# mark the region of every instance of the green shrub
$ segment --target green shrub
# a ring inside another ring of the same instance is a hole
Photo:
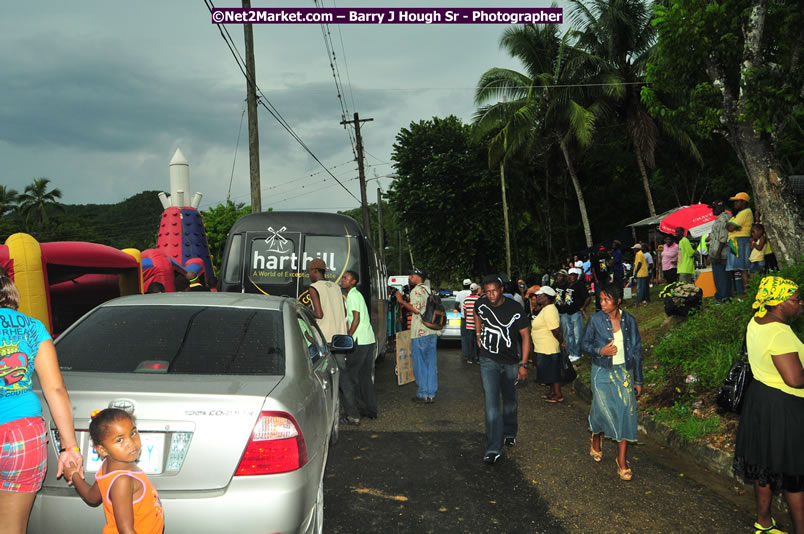
[[[651,412],[655,421],[666,423],[683,439],[687,441],[692,441],[706,435],[719,431],[721,426],[721,420],[719,416],[715,415],[707,417],[696,416],[688,401],[681,403],[677,402],[671,407],[657,409]]]
[[[744,338],[746,325],[753,315],[752,305],[761,277],[757,276],[750,281],[746,294],[735,297],[729,303],[718,306],[708,305],[690,317],[661,340],[654,350],[654,355],[660,364],[660,373],[670,384],[686,384],[685,378],[691,375],[696,379],[692,382],[687,384],[687,388],[711,389],[720,385],[725,378],[727,372],[739,354]],[[804,282],[804,262],[783,267],[778,275],[800,283]],[[799,319],[792,326],[801,338],[803,321]]]

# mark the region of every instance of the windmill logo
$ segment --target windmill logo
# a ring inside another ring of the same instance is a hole
[[[279,233],[286,231],[286,227],[284,226],[278,230],[274,230],[271,226],[266,229],[272,234],[264,240],[268,247],[267,251],[282,254],[290,253],[293,245]]]

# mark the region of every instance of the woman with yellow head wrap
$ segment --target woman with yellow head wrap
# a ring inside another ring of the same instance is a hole
[[[755,314],[749,321],[746,333],[746,343],[748,358],[754,378],[748,386],[736,442],[733,470],[748,482],[753,482],[757,499],[757,520],[754,526],[755,532],[780,532],[770,514],[770,505],[773,491],[782,488],[793,518],[795,533],[804,533],[804,455],[800,452],[804,441],[804,345],[787,323],[802,313],[802,302],[797,283],[781,277],[769,276],[762,279],[753,306]]]

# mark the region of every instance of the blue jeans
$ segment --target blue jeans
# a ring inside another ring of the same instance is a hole
[[[580,311],[570,314],[561,313],[559,316],[563,336],[567,343],[566,349],[569,356],[580,356],[581,352],[580,345],[583,334],[584,321],[583,316]]]
[[[715,296],[715,300],[718,304],[724,302],[730,299],[732,295],[732,273],[727,271],[725,261],[716,263],[712,263],[712,269],[713,277],[716,289]]]
[[[650,301],[649,284],[649,277],[636,277],[637,285],[637,303],[648,302]]]
[[[481,355],[480,362],[481,377],[485,395],[485,426],[487,437],[486,453],[501,453],[503,445],[503,438],[508,437],[516,437],[518,428],[517,419],[517,393],[515,385],[519,368],[519,364],[502,364]],[[502,409],[501,411],[500,397],[502,397]]]
[[[414,368],[415,379],[418,386],[417,396],[422,398],[431,397],[435,397],[437,390],[437,355],[436,351],[437,335],[432,334],[411,340],[411,355]]]
[[[461,342],[463,357],[468,361],[472,361],[477,359],[477,353],[476,330],[473,328],[469,329],[462,326],[461,331]]]

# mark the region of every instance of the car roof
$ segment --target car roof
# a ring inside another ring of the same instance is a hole
[[[176,306],[211,306],[247,308],[253,308],[278,311],[287,300],[291,305],[295,305],[295,300],[291,298],[266,295],[226,292],[180,292],[178,293],[162,293],[126,296],[114,299],[101,304],[101,307],[146,306],[159,306],[163,305]]]

